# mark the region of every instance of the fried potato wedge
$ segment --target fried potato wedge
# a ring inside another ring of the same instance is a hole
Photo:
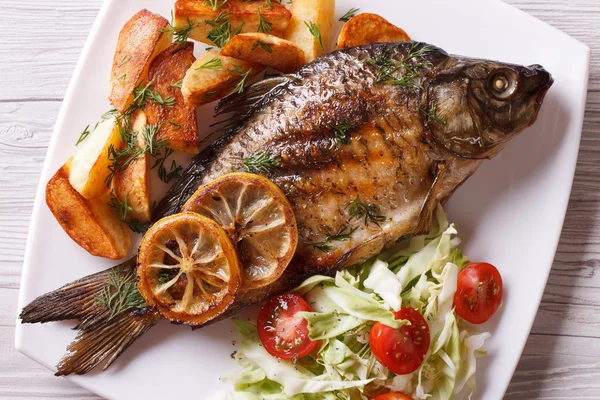
[[[334,20],[335,0],[294,0],[291,9],[292,17],[284,34],[284,38],[294,43],[304,51],[305,57],[305,62],[309,62],[325,53],[325,47],[328,45]],[[310,25],[314,26],[315,34],[311,33]]]
[[[108,205],[110,201],[108,192],[101,198],[89,200],[80,195],[70,183],[69,178],[70,159],[64,166],[59,169],[46,185],[46,202],[50,210],[65,232],[78,244],[93,255],[113,259],[121,259],[127,254],[132,243],[131,233],[127,225],[119,220],[112,212],[112,208]]]
[[[174,104],[169,108],[152,101],[146,102],[145,111],[149,124],[162,125],[158,137],[167,141],[169,147],[179,151],[194,153],[198,153],[200,140],[198,133],[195,108],[185,104],[181,90],[177,84],[181,84],[186,72],[196,60],[193,54],[194,45],[190,41],[182,45],[176,43],[164,51],[153,61],[149,69],[147,81],[152,83],[153,89],[165,99],[170,97],[174,98]]]
[[[105,181],[111,172],[109,168],[112,162],[109,158],[109,150],[111,146],[118,148],[121,142],[119,131],[115,118],[111,118],[100,123],[96,127],[86,140],[82,144],[73,158],[70,170],[71,171],[69,179],[72,186],[84,197],[90,199],[101,197],[108,189]]]
[[[167,32],[165,28],[169,27],[169,22],[163,17],[144,9],[135,14],[124,26],[120,32],[114,57],[110,83],[109,100],[120,113],[124,112],[132,102],[134,97],[134,89],[145,79],[149,66],[153,59],[172,43],[172,33]]]
[[[236,86],[248,81],[265,68],[233,58],[220,55],[219,50],[212,50],[205,53],[195,61],[193,65],[188,69],[182,83],[182,91],[186,104],[195,107],[212,102],[225,96],[235,90]]]
[[[340,49],[364,45],[372,43],[383,42],[402,42],[411,41],[411,39],[404,30],[396,26],[377,14],[364,13],[351,18],[343,27],[338,37],[337,45]]]
[[[285,6],[273,0],[270,7],[265,7],[264,1],[227,0],[222,6],[215,10],[208,2],[196,0],[179,0],[175,2],[174,23],[176,29],[182,29],[193,27],[190,38],[205,43],[222,47],[230,37],[229,33],[241,33],[263,31],[278,36],[282,36],[291,18],[291,13]],[[259,22],[262,18],[266,22],[267,28],[259,29]],[[216,33],[225,32],[223,36]]]
[[[113,180],[113,190],[115,195],[122,203],[126,203],[131,209],[128,215],[140,222],[148,222],[151,218],[150,193],[150,179],[149,172],[150,168],[151,156],[147,151],[142,156],[135,159],[121,168],[117,168]],[[132,115],[132,131],[137,133],[138,146],[142,149],[145,145],[144,138],[142,133],[147,124],[146,114],[143,111],[139,110]]]
[[[249,33],[239,34],[233,37],[221,50],[221,55],[231,57],[248,62],[273,68],[284,73],[292,73],[304,64],[304,51],[290,41],[268,34],[255,32]]]

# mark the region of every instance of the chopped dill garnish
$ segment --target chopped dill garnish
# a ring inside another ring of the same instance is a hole
[[[204,69],[217,70],[221,70],[222,68],[222,61],[219,57],[215,57],[210,60],[200,66],[200,67],[196,68],[196,70]]]
[[[125,64],[131,60],[131,56],[127,55],[125,55],[122,60],[118,63],[117,68],[119,68],[123,66]]]
[[[339,20],[340,21],[344,22],[348,22],[351,18],[355,17],[357,12],[359,11],[359,8],[352,8],[342,16]]]
[[[272,53],[272,49],[270,45],[261,41],[258,41],[252,46],[251,51],[253,51],[260,46],[262,49],[269,53]]]
[[[425,68],[426,64],[422,62],[413,62],[413,60],[422,58],[426,53],[434,49],[430,46],[424,46],[417,48],[419,43],[413,43],[407,55],[398,61],[394,60],[390,55],[389,51],[385,51],[368,61],[371,64],[375,67],[375,77],[377,82],[410,87],[423,88],[416,80],[419,76],[419,70]]]
[[[187,22],[187,26],[177,28],[171,25],[163,29],[163,31],[172,35],[174,43],[181,45],[185,44],[193,30],[200,25],[200,21],[192,24],[188,17]]]
[[[176,100],[174,96],[170,96],[163,98],[161,94],[157,91],[149,90],[146,95],[147,98],[164,107],[169,108],[173,107],[176,103]]]
[[[215,0],[205,0],[204,3],[210,6],[214,10],[212,11],[216,11],[225,5],[226,2],[227,4],[227,0],[221,0],[223,1]]]
[[[309,31],[315,38],[318,42],[322,50],[325,47],[323,47],[320,24],[318,25],[311,21],[309,22],[304,21],[305,24],[309,30]]]
[[[213,20],[205,20],[204,23],[210,25],[214,28],[208,33],[207,38],[211,40],[217,47],[222,47],[234,36],[240,32],[245,22],[240,23],[234,30],[230,23],[227,19],[231,13],[221,11],[217,18]]]
[[[136,282],[135,275],[126,271],[121,266],[113,269],[107,274],[105,282],[104,289],[95,297],[95,301],[105,306],[110,313],[109,321],[123,312],[142,309],[147,305],[138,291]]]
[[[254,173],[268,173],[274,168],[280,166],[281,160],[279,156],[273,155],[270,151],[264,150],[260,150],[252,153],[249,156],[242,159],[242,166],[247,172]]]
[[[130,212],[133,211],[132,207],[128,205],[128,195],[125,195],[122,201],[115,196],[114,192],[111,192],[111,201],[108,205],[113,209],[113,213],[117,216],[120,221],[126,221]]]
[[[234,69],[228,71],[235,75],[240,77],[240,79],[237,83],[232,89],[238,93],[243,93],[244,90],[246,85],[247,81],[252,73],[253,69],[251,68],[247,71],[244,74],[242,67],[237,64],[233,66]]]
[[[174,83],[170,85],[169,84],[169,88],[177,88],[181,89],[182,87],[182,80],[179,81]]]
[[[118,115],[118,111],[114,108],[111,109],[103,114],[102,114],[101,118],[102,120],[106,120],[111,118],[116,115]]]
[[[336,126],[331,126],[331,128],[334,132],[335,137],[334,135],[335,140],[342,144],[348,144],[349,142],[348,131],[354,128],[356,128],[355,127],[349,124],[341,124]]]
[[[332,242],[350,240],[357,229],[358,231],[358,227],[352,228],[346,226],[339,231],[335,234],[328,233],[328,235],[323,241],[311,243],[309,245],[323,252],[328,252],[333,249]]]
[[[119,84],[123,84],[126,80],[127,78],[127,74],[125,73],[119,77],[118,80],[121,83]]]
[[[86,127],[80,135],[80,136],[76,143],[76,147],[78,145],[88,137],[90,133],[91,133],[89,129],[90,125],[87,125]]]
[[[258,32],[262,32],[264,33],[271,34],[272,30],[272,23],[263,18],[263,17],[260,11],[260,8],[257,8],[258,20]]]
[[[166,147],[163,154],[157,156],[155,163],[151,168],[152,169],[158,167],[158,176],[163,182],[168,183],[173,179],[179,178],[182,170],[182,166],[177,164],[175,160],[172,160],[171,165],[169,170],[164,166],[167,160],[175,151],[171,148]]]
[[[417,107],[424,115],[428,117],[428,120],[430,120],[442,126],[446,127],[448,123],[447,119],[446,117],[442,118],[439,117],[437,111],[437,104],[433,102],[429,111],[421,107]]]
[[[386,217],[382,215],[378,215],[379,211],[379,207],[377,205],[369,203],[365,203],[361,201],[359,196],[357,195],[356,199],[351,201],[346,204],[349,214],[352,219],[363,219],[366,226],[371,222],[378,226],[386,220]]]
[[[177,123],[172,121],[168,121],[168,123],[174,127],[174,129],[178,130],[181,129],[181,125]]]

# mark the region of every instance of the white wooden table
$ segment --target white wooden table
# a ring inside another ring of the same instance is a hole
[[[64,379],[54,377],[49,371],[14,350],[14,329],[18,292],[26,238],[35,191],[53,126],[74,67],[102,0],[0,0],[0,156],[0,398],[98,398]],[[582,41],[592,48],[591,74],[587,108],[580,154],[572,193],[561,240],[543,300],[522,358],[505,399],[600,399],[600,0],[505,0]]]

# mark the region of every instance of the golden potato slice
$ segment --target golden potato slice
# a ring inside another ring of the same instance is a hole
[[[265,2],[259,0],[250,2],[242,0],[228,0],[223,4],[219,1],[222,6],[215,9],[207,2],[198,0],[178,0],[175,4],[174,20],[175,28],[180,29],[194,27],[189,37],[195,40],[220,47],[224,45],[230,37],[227,33],[242,33],[259,31],[273,34],[277,36],[282,36],[288,24],[291,17],[290,11],[283,5],[275,1],[271,2],[271,6],[265,6]],[[261,18],[266,22],[266,27],[264,24],[259,28]],[[226,33],[218,36],[217,32]]]
[[[127,224],[123,223],[113,214],[112,209],[109,205],[110,200],[108,192],[101,198],[89,200],[80,195],[71,185],[69,181],[69,170],[71,159],[64,166],[59,169],[46,185],[46,201],[50,210],[65,232],[78,244],[93,255],[113,259],[124,258],[132,244],[131,234]]]
[[[113,190],[115,195],[122,203],[126,203],[131,209],[129,215],[140,222],[148,222],[151,218],[150,195],[150,180],[149,173],[151,156],[147,151],[140,157],[135,159],[121,168],[116,169],[113,179]],[[132,131],[137,133],[137,139],[139,147],[143,148],[145,144],[142,133],[147,123],[147,119],[144,111],[138,110],[132,116]]]
[[[364,45],[372,43],[383,42],[402,42],[411,41],[411,39],[404,30],[396,26],[377,14],[363,13],[351,18],[343,27],[339,35],[337,44],[340,49]]]
[[[304,64],[304,51],[291,42],[268,34],[255,32],[240,34],[235,36],[221,49],[221,55],[231,57],[248,62],[273,68],[284,73],[292,73]]]
[[[120,32],[114,57],[110,83],[109,100],[120,113],[124,112],[132,102],[134,97],[134,89],[145,79],[149,66],[153,59],[172,43],[172,34],[165,29],[169,26],[169,22],[163,17],[144,9],[135,14],[124,26]]]
[[[84,197],[89,199],[101,197],[108,189],[105,181],[110,173],[109,167],[112,163],[108,156],[110,147],[118,148],[121,142],[119,131],[115,118],[111,118],[100,123],[83,143],[74,156],[70,170],[71,171],[69,179],[72,186]]]
[[[309,62],[325,53],[325,49],[329,42],[334,19],[335,4],[335,0],[294,0],[291,9],[292,17],[284,34],[284,38],[294,43],[304,51],[305,57],[305,62]]]
[[[186,104],[196,107],[208,103],[212,102],[225,96],[249,81],[254,76],[264,69],[264,67],[248,63],[244,61],[233,58],[220,55],[219,50],[212,50],[207,52],[197,59],[191,67],[187,71],[182,84],[182,91]]]
[[[185,104],[181,90],[178,84],[181,84],[186,72],[196,60],[193,54],[194,45],[190,41],[182,45],[174,44],[158,56],[152,63],[149,69],[147,81],[152,83],[153,90],[161,95],[165,99],[171,96],[174,100],[174,106],[166,107],[151,101],[146,103],[145,110],[149,124],[162,124],[159,134],[160,138],[168,141],[168,147],[181,151],[193,153],[198,153],[200,140],[198,134],[195,108]]]

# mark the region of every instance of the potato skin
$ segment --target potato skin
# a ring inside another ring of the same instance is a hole
[[[212,102],[221,98],[232,92],[235,85],[240,81],[240,76],[231,72],[237,65],[245,73],[251,69],[250,79],[264,69],[264,67],[248,63],[244,61],[221,55],[218,50],[211,50],[200,56],[188,70],[183,80],[182,87],[182,93],[187,105],[195,107]],[[211,69],[199,68],[212,59],[217,58],[221,60],[221,67],[217,69]]]
[[[291,42],[268,34],[255,32],[249,33],[239,34],[235,36],[225,45],[221,51],[221,55],[232,57],[248,62],[273,68],[284,73],[290,73],[295,71],[304,64],[304,51]],[[267,50],[260,45],[267,46]]]
[[[89,200],[81,196],[71,185],[69,181],[69,161],[64,166],[60,168],[50,180],[46,187],[46,202],[50,210],[65,232],[79,245],[93,255],[117,260],[125,257],[132,243],[131,234],[127,225],[119,220],[113,213],[108,203],[108,195],[102,198]]]
[[[317,58],[325,53],[328,45],[334,20],[335,0],[294,0],[291,9],[292,17],[288,26],[284,34],[284,38],[292,42],[303,50],[305,54],[305,62],[309,62]],[[312,22],[319,26],[322,40],[323,49],[319,44],[315,37],[311,34],[305,23]]]
[[[109,94],[108,98],[114,107],[122,114],[133,101],[134,90],[145,78],[151,62],[162,51],[171,44],[172,35],[164,30],[169,26],[169,22],[164,18],[147,10],[143,9],[137,13],[125,24],[120,32],[114,57],[111,76]]]
[[[337,43],[340,49],[370,44],[380,42],[404,42],[411,41],[411,39],[404,30],[396,26],[377,14],[364,13],[351,18],[343,27],[339,35]]]
[[[274,1],[271,3],[271,7],[264,7],[264,1],[258,1],[249,2],[241,0],[229,0],[221,7],[217,10],[213,10],[206,2],[198,0],[177,0],[174,6],[174,23],[176,28],[184,28],[192,24],[200,24],[192,30],[189,38],[211,45],[215,45],[207,36],[213,30],[213,26],[209,25],[205,21],[215,20],[221,12],[230,14],[227,19],[230,23],[233,30],[243,23],[240,33],[253,32],[258,32],[258,9],[263,18],[272,24],[271,33],[277,36],[283,36],[283,33],[287,27],[291,17],[290,11],[283,5]]]
[[[195,108],[185,104],[181,89],[172,85],[182,81],[187,71],[196,60],[193,54],[194,46],[192,42],[188,42],[181,45],[173,44],[154,59],[148,71],[147,82],[152,82],[153,90],[161,94],[164,99],[172,95],[175,99],[175,105],[171,107],[164,107],[152,101],[146,102],[145,111],[149,124],[162,124],[159,137],[168,141],[168,146],[176,150],[192,153],[198,153],[200,140],[197,128]]]

